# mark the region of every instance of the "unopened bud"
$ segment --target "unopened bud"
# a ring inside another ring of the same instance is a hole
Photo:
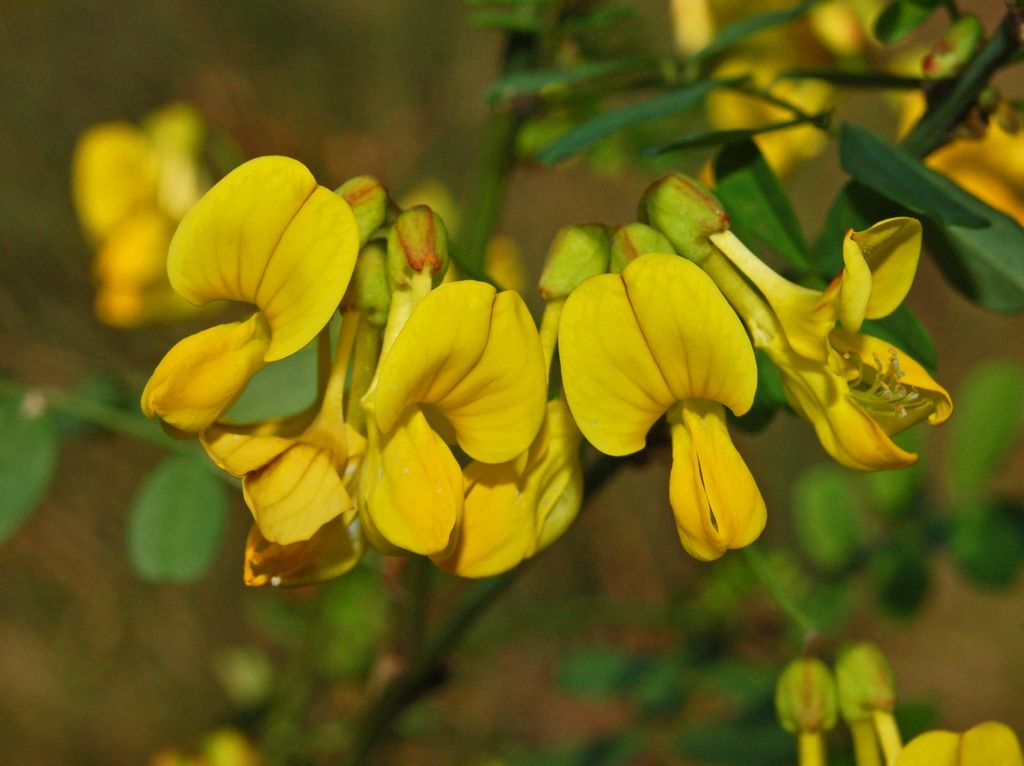
[[[447,230],[441,218],[425,205],[418,205],[403,212],[396,218],[389,232],[387,250],[388,279],[392,290],[408,285],[411,275],[429,270],[435,285],[440,283],[448,266],[449,259]]]
[[[840,712],[847,722],[852,723],[870,717],[875,711],[890,712],[895,708],[895,694],[893,674],[890,665],[879,649],[870,643],[862,642],[845,647],[840,651],[836,664],[836,677]]]
[[[827,731],[835,725],[837,716],[836,690],[829,668],[821,661],[812,657],[803,657],[790,663],[780,676],[776,686],[775,705],[780,724],[788,731],[795,733],[818,732]]]
[[[922,61],[922,72],[926,78],[935,79],[952,77],[960,72],[975,52],[984,35],[982,24],[976,16],[969,14],[964,14],[951,24],[944,34]]]
[[[673,173],[650,186],[642,199],[640,213],[642,219],[664,234],[673,246],[676,252],[697,264],[701,263],[716,250],[708,238],[710,234],[724,231],[729,228],[729,217],[717,198],[703,185],[694,179]]]
[[[656,230],[642,223],[632,223],[618,229],[612,237],[610,255],[610,272],[618,274],[622,272],[628,264],[640,256],[649,253],[673,253],[674,249],[666,237]]]
[[[360,246],[365,245],[376,231],[385,223],[390,202],[387,191],[376,177],[364,175],[347,180],[335,192],[346,201],[354,213],[358,227]]]
[[[342,310],[362,310],[370,323],[382,327],[386,324],[391,300],[391,291],[388,281],[387,250],[383,240],[375,239],[360,250],[348,288],[341,304]]]
[[[563,227],[557,234],[550,248],[539,282],[539,290],[545,301],[567,297],[575,288],[589,277],[607,272],[610,258],[610,245],[607,229],[599,224]]]

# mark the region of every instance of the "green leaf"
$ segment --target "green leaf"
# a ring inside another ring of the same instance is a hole
[[[902,212],[890,202],[862,184],[855,182],[849,182],[841,190],[831,205],[821,232],[813,247],[813,256],[816,274],[829,281],[843,269],[842,245],[847,229],[864,230],[874,223]]]
[[[651,66],[654,60],[646,56],[620,60],[592,62],[569,68],[513,72],[505,75],[491,85],[486,94],[488,99],[492,101],[519,97],[536,94],[549,89],[560,88],[589,81],[637,71]]]
[[[620,693],[638,680],[645,670],[643,659],[631,653],[613,646],[597,645],[583,648],[568,657],[559,674],[559,682],[561,686],[580,695],[591,696],[606,696]]]
[[[795,535],[805,555],[819,568],[828,572],[836,572],[850,565],[864,544],[865,531],[853,485],[854,474],[828,462],[813,467],[801,474],[794,486],[792,503]]]
[[[925,22],[938,6],[937,0],[895,0],[880,13],[875,22],[874,31],[878,40],[884,44],[893,44],[905,38]]]
[[[900,306],[888,316],[880,319],[869,319],[864,321],[861,332],[887,341],[922,365],[933,374],[937,367],[937,353],[932,339],[928,331],[906,306]]]
[[[643,150],[643,154],[650,156],[656,156],[670,152],[711,146],[730,145],[748,141],[757,136],[800,125],[815,123],[815,118],[809,117],[799,117],[794,119],[773,123],[766,124],[758,127],[722,130],[709,130],[691,134],[664,145]]]
[[[688,728],[676,738],[675,751],[683,757],[702,764],[723,764],[741,766],[775,766],[780,763],[792,763],[796,761],[794,738],[780,727],[775,720],[756,721],[718,722]]]
[[[756,33],[791,22],[804,15],[818,0],[806,0],[789,8],[750,15],[724,27],[718,33],[706,46],[695,54],[693,58],[699,62],[715,56],[736,45]]]
[[[799,80],[810,79],[833,83],[837,85],[858,88],[906,89],[913,90],[920,90],[925,81],[921,78],[897,75],[880,72],[866,72],[830,69],[823,70],[792,70],[784,72],[776,76],[776,80]]]
[[[616,132],[648,122],[673,116],[697,104],[711,91],[726,84],[734,84],[744,78],[735,78],[728,80],[707,80],[679,88],[662,95],[601,114],[580,124],[545,147],[537,154],[536,159],[543,164],[550,165],[572,156]]]
[[[749,140],[721,150],[715,161],[716,194],[730,215],[732,227],[737,236],[754,249],[767,249],[797,268],[806,269],[810,262],[809,249],[792,206],[777,177],[762,155],[754,142]]]
[[[351,678],[361,676],[368,671],[386,634],[389,623],[388,600],[380,575],[364,564],[359,564],[344,576],[323,586],[324,596],[320,601],[321,616],[313,622],[317,635],[316,645],[322,647],[316,660],[328,677]]]
[[[637,7],[630,5],[610,5],[570,19],[563,23],[561,31],[572,34],[577,34],[602,27],[635,17],[637,13]]]
[[[480,11],[472,14],[469,21],[472,26],[479,28],[535,35],[542,35],[547,29],[547,25],[544,20],[532,15],[525,15],[514,12],[486,11]]]
[[[986,486],[1000,462],[1005,457],[1020,435],[1024,421],[1024,368],[1019,363],[1008,360],[996,360],[979,366],[973,370],[962,384],[955,400],[957,409],[956,416],[950,423],[948,475],[950,490],[955,503],[964,506],[972,505],[984,495]]]
[[[926,442],[924,437],[925,431],[919,428],[908,430],[891,438],[897,445],[906,451],[919,454],[920,458],[914,465],[905,468],[870,472],[864,477],[874,497],[875,506],[881,515],[893,519],[905,518],[918,510],[925,495],[923,488],[926,480],[925,466],[928,462],[925,455]]]
[[[187,583],[195,581],[202,577],[212,563],[223,534],[227,509],[227,500],[224,486],[209,470],[205,456],[180,455],[166,459],[145,479],[134,501],[128,525],[128,542],[130,558],[137,572],[143,579],[152,582]]]
[[[974,209],[970,202],[971,196],[948,178],[925,166],[914,157],[868,130],[847,122],[840,130],[840,158],[843,168],[857,180],[880,194],[918,214],[927,216],[945,224],[977,229],[989,225],[989,217]]]
[[[971,508],[956,515],[949,544],[951,552],[964,574],[976,583],[993,588],[1004,588],[1013,584],[1024,555],[1024,538],[1017,520],[1011,511],[999,505]]]
[[[871,573],[880,606],[893,617],[906,618],[913,614],[922,604],[931,584],[931,575],[927,558],[927,552],[922,542],[915,537],[907,536],[879,552],[872,562]]]
[[[30,393],[27,398],[22,396],[6,396],[0,399],[0,513],[0,543],[5,542],[24,524],[45,495],[54,477],[59,451],[59,440],[57,430],[51,417],[45,410],[45,401],[40,399],[37,408],[33,398],[40,395]]]
[[[138,398],[133,398],[128,395],[120,379],[110,373],[101,373],[92,376],[78,384],[69,392],[73,398],[123,410],[130,408],[134,412],[138,412]],[[81,419],[63,411],[53,410],[51,416],[60,436],[64,438],[79,437],[94,431],[99,427],[95,423]]]

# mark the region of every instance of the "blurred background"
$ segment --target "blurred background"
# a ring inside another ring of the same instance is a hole
[[[463,212],[471,208],[487,103],[483,95],[502,64],[502,33],[471,26],[469,9],[459,1],[285,2],[258,0],[93,3],[67,1],[6,4],[0,34],[0,373],[24,384],[70,388],[102,372],[139,386],[168,346],[185,334],[182,325],[135,331],[107,328],[92,317],[91,253],[72,210],[69,175],[76,138],[97,121],[138,119],[167,101],[186,100],[248,155],[285,154],[303,161],[326,187],[363,172],[378,175],[398,197],[429,179],[447,185]],[[193,586],[149,585],[134,574],[125,549],[125,523],[136,488],[163,453],[124,436],[89,430],[64,440],[55,482],[40,509],[0,550],[0,761],[14,765],[143,763],[164,747],[192,747],[205,732],[230,724],[248,731],[272,760],[309,731],[312,763],[342,740],[365,681],[379,671],[392,587],[371,566],[319,591],[247,590],[241,580],[241,555],[250,515],[237,495],[213,571]],[[715,720],[718,704],[689,660],[736,655],[735,687],[757,696],[793,651],[783,617],[730,560],[698,566],[679,547],[665,493],[669,461],[658,454],[627,468],[596,498],[565,537],[533,565],[472,633],[440,689],[401,721],[402,741],[381,752],[381,763],[612,763],[610,750],[559,762],[630,729],[654,740],[686,720]],[[892,660],[904,698],[925,724],[960,729],[993,718],[1024,731],[1024,588],[1014,570],[995,587],[972,580],[946,546],[873,565],[842,583],[825,576],[808,597],[846,636],[876,640]],[[636,202],[657,171],[615,159],[549,168],[524,162],[513,172],[500,228],[518,242],[533,282],[557,228],[570,223],[634,221]],[[908,302],[936,339],[939,379],[955,396],[977,365],[997,359],[1024,361],[1024,318],[987,314],[953,292],[927,258]],[[825,457],[806,424],[782,414],[761,434],[736,437],[769,503],[768,547],[778,546],[777,570],[797,585],[816,562],[790,550],[794,485]],[[842,179],[832,146],[786,180],[801,220],[812,235]],[[672,45],[666,3],[644,0],[607,44],[666,52]],[[956,429],[920,433],[926,454],[917,486],[944,515],[952,513],[945,459]],[[1024,451],[1018,445],[994,473],[992,493],[1018,506],[1024,494]],[[449,606],[459,585],[437,572],[432,621]],[[709,155],[697,151],[662,165],[694,173]],[[1002,7],[994,0],[972,5],[990,26]],[[693,737],[698,744],[680,762],[718,762]],[[881,113],[862,118],[892,128],[896,117]]]

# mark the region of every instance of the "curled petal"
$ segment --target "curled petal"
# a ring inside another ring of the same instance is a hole
[[[583,435],[599,450],[609,455],[626,455],[642,449],[649,429],[675,400],[642,334],[621,277],[609,274],[592,277],[575,289],[567,299],[559,323],[559,353],[564,387],[569,407]]]
[[[368,425],[370,439],[361,477],[361,492],[373,531],[392,545],[411,552],[432,556],[448,549],[463,508],[462,474],[457,462],[447,446],[431,427],[419,407],[411,405],[388,433],[382,435],[372,420]]]
[[[244,581],[246,585],[256,587],[268,584],[284,587],[295,587],[316,584],[341,576],[351,570],[363,556],[367,545],[360,531],[358,519],[347,524],[343,517],[338,517],[323,525],[310,539],[286,545],[269,542],[260,534],[259,527],[254,524],[250,530],[246,544],[244,564]]]
[[[766,507],[755,481],[729,437],[722,405],[704,400],[690,400],[669,412],[673,449],[673,459],[670,477],[670,501],[683,547],[694,557],[701,560],[715,560],[728,550],[748,546],[757,539],[766,524]]]
[[[261,315],[255,314],[246,321],[223,324],[187,337],[172,347],[155,369],[142,394],[141,408],[148,417],[156,417],[185,432],[199,432],[214,422],[239,396],[252,375],[265,366],[264,357],[270,342],[269,328]]]
[[[908,293],[916,273],[920,255],[922,233],[921,224],[914,218],[900,217],[882,221],[861,232],[848,231],[843,243],[844,272],[841,277],[839,316],[845,330],[852,332],[858,331],[864,318],[877,318],[886,316],[897,308]]]
[[[244,496],[263,537],[270,542],[286,545],[311,538],[315,532],[330,520],[354,510],[354,505],[339,476],[328,452],[304,443],[295,443],[262,468],[247,474],[243,483]]]
[[[330,319],[346,290],[359,247],[356,220],[346,202],[318,184],[302,163],[283,157],[262,157],[243,164],[215,185],[184,217],[171,243],[168,258],[168,273],[172,286],[190,302],[201,305],[218,298],[254,303],[265,315],[273,336],[265,360],[272,361],[290,355],[308,343]]]
[[[675,255],[651,254],[635,260],[621,273],[627,295],[646,343],[675,400],[699,398],[721,402],[737,414],[744,414],[752,404],[757,382],[756,363],[751,345],[741,322],[709,276],[693,263]]]
[[[492,463],[507,461],[527,448],[536,435],[543,418],[546,389],[544,362],[537,331],[521,298],[514,292],[498,293],[485,283],[465,281],[439,286],[417,306],[381,366],[373,407],[381,430],[387,433],[408,406],[425,403],[449,422],[461,447],[473,458]]]

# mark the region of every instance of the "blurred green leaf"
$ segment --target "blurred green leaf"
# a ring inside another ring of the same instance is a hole
[[[472,26],[479,28],[538,35],[543,34],[547,29],[547,25],[544,20],[531,14],[526,15],[515,12],[487,11],[480,11],[472,14],[469,21]]]
[[[101,373],[89,377],[75,386],[69,393],[73,398],[98,403],[107,407],[126,409],[130,398],[120,380],[114,375],[107,373]],[[67,438],[78,437],[94,431],[98,428],[94,423],[81,419],[62,411],[52,411],[51,416],[60,436]],[[141,414],[138,407],[138,400],[134,399],[131,403],[130,412]]]
[[[802,605],[813,620],[817,628],[826,634],[838,634],[849,619],[856,604],[855,595],[849,578],[833,582],[817,583],[803,600]]]
[[[779,408],[787,406],[782,380],[781,372],[763,350],[755,349],[758,379],[754,400],[750,410],[742,416],[736,417],[729,413],[730,420],[747,432],[758,432],[769,424]]]
[[[938,0],[897,0],[888,5],[877,17],[874,27],[875,36],[884,44],[893,44],[905,38],[925,22],[938,6]]]
[[[898,350],[903,351],[933,374],[937,367],[937,353],[931,335],[923,325],[906,306],[901,306],[887,316],[879,319],[867,319],[863,321],[861,333],[877,337],[894,345]]]
[[[562,30],[572,34],[576,34],[620,22],[627,19],[634,18],[637,14],[637,7],[630,5],[609,5],[569,19],[562,24]]]
[[[561,686],[580,695],[591,696],[606,696],[620,693],[641,677],[645,669],[643,659],[623,649],[608,645],[593,645],[576,651],[567,658],[559,673],[559,682]]]
[[[899,730],[905,742],[909,742],[913,738],[929,730],[936,728],[939,722],[939,712],[934,703],[927,701],[911,701],[898,703],[894,713]]]
[[[830,280],[843,269],[842,246],[847,229],[864,230],[874,223],[897,214],[890,202],[862,184],[852,181],[844,186],[831,205],[821,232],[812,250],[815,264],[815,271],[823,278]]]
[[[618,131],[648,122],[673,116],[699,103],[708,93],[726,84],[734,84],[744,78],[735,78],[728,80],[707,80],[682,87],[652,98],[601,114],[582,123],[539,151],[535,158],[543,164],[550,165],[570,157]]]
[[[790,70],[777,75],[776,80],[799,80],[810,79],[833,83],[837,85],[864,88],[883,88],[919,90],[925,81],[919,77],[912,77],[890,74],[882,72],[867,72],[831,69],[820,70]]]
[[[819,568],[828,572],[835,572],[848,566],[863,546],[865,531],[853,486],[854,474],[832,463],[823,463],[809,469],[799,476],[793,488],[792,507],[795,535],[804,554]]]
[[[989,217],[974,209],[968,200],[972,197],[947,177],[923,165],[918,159],[866,129],[846,122],[840,130],[840,158],[842,167],[856,179],[878,193],[918,214],[930,217],[945,224],[977,229],[989,225]]]
[[[644,739],[639,733],[627,731],[619,736],[584,743],[567,745],[544,752],[534,752],[510,759],[511,766],[624,766],[635,763],[635,758],[643,749]]]
[[[925,472],[924,467],[927,462],[924,458],[925,442],[923,428],[909,430],[895,436],[893,440],[901,449],[921,455],[921,459],[910,467],[870,472],[864,475],[865,482],[870,488],[875,500],[875,506],[882,515],[891,518],[899,518],[909,515],[913,510],[924,493]]]
[[[491,101],[513,98],[536,94],[549,89],[553,89],[636,71],[651,66],[654,60],[648,57],[637,57],[621,60],[592,62],[568,68],[544,70],[533,70],[508,73],[493,83],[488,90],[486,96]]]
[[[716,194],[730,215],[732,228],[740,239],[755,249],[766,248],[798,269],[806,269],[810,262],[808,245],[791,204],[776,175],[764,159],[754,142],[749,140],[723,149],[715,159]]]
[[[734,659],[703,663],[700,667],[700,674],[701,687],[722,698],[740,711],[747,711],[760,708],[773,699],[778,668],[752,664]]]
[[[776,766],[781,763],[792,763],[796,761],[794,737],[782,729],[774,719],[753,722],[717,722],[688,728],[678,735],[675,746],[676,751],[679,755],[703,764],[721,764],[741,766]]]
[[[995,588],[1003,588],[1013,584],[1024,555],[1024,536],[1016,519],[1008,510],[998,505],[969,508],[955,515],[949,544],[951,552],[965,575],[978,584]]]
[[[878,552],[872,561],[871,574],[880,606],[893,617],[904,618],[913,614],[922,604],[932,583],[925,545],[915,537],[906,537]]]
[[[315,622],[317,633],[315,643],[320,647],[318,660],[327,676],[341,678],[359,677],[368,671],[388,630],[388,600],[380,574],[361,563],[342,577],[323,586],[320,619]]]
[[[738,44],[756,33],[791,22],[804,15],[818,0],[806,0],[788,8],[749,15],[722,28],[708,44],[694,55],[695,60],[702,61],[715,56]]]
[[[32,398],[43,395],[30,392],[27,396],[5,396],[0,399],[0,519],[0,543],[5,542],[24,524],[45,495],[54,477],[59,453],[59,438],[54,422],[45,408],[45,401],[40,397],[37,409]]]
[[[667,144],[645,150],[642,154],[649,155],[659,155],[671,152],[711,146],[730,145],[748,141],[756,136],[804,124],[813,123],[814,119],[802,117],[774,123],[770,123],[754,128],[704,131],[687,135]]]
[[[1009,360],[997,360],[975,367],[961,385],[955,399],[957,409],[956,416],[950,423],[948,470],[950,491],[955,503],[962,506],[969,506],[982,497],[987,482],[1020,435],[1024,421],[1024,366]]]
[[[130,558],[135,569],[142,578],[151,582],[188,583],[200,579],[211,565],[219,547],[224,529],[228,504],[224,485],[210,472],[205,456],[178,455],[168,458],[158,465],[145,479],[134,501],[128,526],[128,542]]]

